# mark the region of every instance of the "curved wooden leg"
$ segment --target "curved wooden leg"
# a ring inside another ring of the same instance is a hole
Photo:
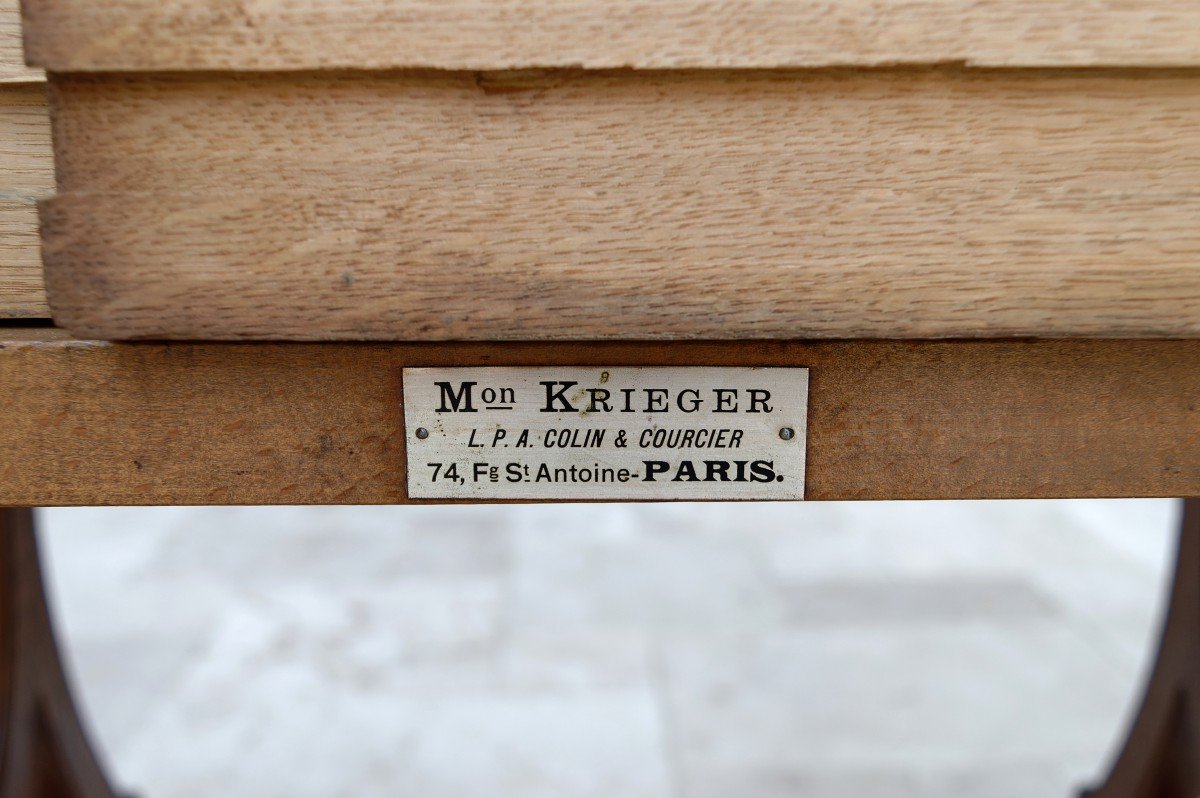
[[[1175,576],[1157,658],[1147,685],[1140,710],[1130,729],[1126,742],[1103,786],[1083,794],[1089,798],[1195,798],[1200,795],[1200,499],[1189,499],[1184,502]]]
[[[60,657],[46,601],[31,509],[0,509],[0,725],[0,798],[114,798],[78,717]]]
[[[0,736],[0,798],[116,798],[89,744],[74,705],[51,624],[38,557],[32,509],[0,509]],[[1175,577],[1157,658],[1138,713],[1123,748],[1103,786],[1083,793],[1088,798],[1195,798],[1200,795],[1200,499],[1188,499],[1184,504]]]

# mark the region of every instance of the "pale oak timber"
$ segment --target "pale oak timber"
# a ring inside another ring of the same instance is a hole
[[[0,318],[45,318],[49,316],[44,293],[36,201],[54,192],[54,173],[49,116],[45,99],[45,86],[38,83],[24,84],[0,83]]]
[[[1191,495],[1200,491],[1200,341],[704,343],[462,344],[119,344],[66,340],[52,330],[41,337],[29,332],[0,346],[0,391],[6,402],[0,433],[0,505],[131,504],[405,503],[405,453],[401,379],[404,366],[499,365],[804,365],[811,369],[807,493],[809,499],[1084,497]]]
[[[50,312],[45,300],[41,266],[38,252],[37,213],[32,200],[0,198],[0,318],[47,318]]]
[[[41,82],[45,80],[43,71],[26,66],[22,50],[22,39],[20,10],[18,0],[0,0],[0,84],[9,83],[18,83]]]
[[[53,71],[268,70],[347,68],[378,69],[419,67],[483,70],[533,67],[638,68],[765,68],[960,62],[980,66],[1200,65],[1200,6],[1192,0],[723,0],[257,0],[24,0],[27,52],[32,62]]]
[[[467,73],[55,76],[51,89],[61,194],[41,207],[47,286],[56,320],[82,338],[462,340],[644,338],[1188,337],[1200,334],[1200,79],[1192,72],[898,70],[793,72],[529,73],[479,76]]]
[[[50,316],[44,295],[35,200],[53,193],[54,185],[49,116],[45,100],[44,73],[25,67],[21,50],[20,14],[16,0],[0,0],[0,318],[44,318]]]

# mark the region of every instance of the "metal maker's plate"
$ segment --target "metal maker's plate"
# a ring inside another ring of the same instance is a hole
[[[478,367],[403,370],[409,498],[483,500],[735,500],[802,499],[804,495],[808,370],[801,368],[684,367]]]

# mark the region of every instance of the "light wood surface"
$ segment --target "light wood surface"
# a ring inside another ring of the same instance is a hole
[[[20,14],[16,0],[0,0],[0,318],[42,318],[50,316],[44,293],[35,200],[53,193],[54,185],[49,116],[45,101],[44,73],[25,67],[21,50]]]
[[[522,73],[479,77],[466,73],[144,76],[57,76],[52,86],[61,194],[42,211],[48,291],[57,320],[82,337],[361,339],[844,338],[1035,336],[1148,337],[1200,335],[1200,81],[1189,72],[888,70],[791,72]]]
[[[13,82],[20,83],[44,81],[44,73],[40,70],[26,67],[22,50],[21,18],[18,0],[0,0],[0,84]]]
[[[657,365],[668,364],[808,366],[811,370],[807,491],[810,499],[944,498],[1197,495],[1200,484],[1200,341],[723,343],[449,344],[223,344],[129,345],[71,341],[29,335],[0,345],[0,392],[6,404],[0,431],[0,505],[111,504],[386,503],[407,501],[401,377],[404,366],[471,365]]]
[[[50,123],[43,83],[46,78],[42,72],[26,67],[20,46],[20,13],[16,0],[0,0],[0,318],[46,318],[50,314],[42,282],[42,263],[37,233],[37,215],[36,200],[54,192],[54,163],[50,143]]]
[[[37,214],[33,203],[18,199],[0,199],[0,319],[48,318],[50,313],[45,297],[43,277],[38,252]]]
[[[43,86],[37,83],[25,85],[0,83],[0,318],[49,317],[44,293],[38,231],[36,201],[54,191],[54,174],[49,120]]]
[[[34,63],[56,71],[156,70],[265,70],[424,67],[479,70],[576,65],[589,68],[788,67],[949,63],[996,66],[1200,65],[1200,6],[1193,0],[725,0],[271,0],[25,0],[29,53]]]

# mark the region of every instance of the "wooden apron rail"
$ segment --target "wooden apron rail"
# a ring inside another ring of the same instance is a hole
[[[5,423],[0,426],[0,505],[137,504],[406,503],[401,369],[407,366],[490,365],[735,365],[807,366],[811,369],[807,499],[836,499],[1169,496],[1200,494],[1200,341],[966,342],[459,344],[114,344],[62,340],[50,331],[29,331],[0,345],[0,392],[6,397]]]
[[[28,56],[51,73],[60,195],[41,204],[50,299],[58,320],[87,338],[483,339],[484,343],[118,344],[72,339],[51,329],[0,329],[0,505],[407,503],[402,369],[421,365],[801,365],[810,369],[806,499],[971,498],[1200,495],[1200,340],[1135,340],[1200,337],[1200,6],[1193,0],[403,0],[25,0]],[[8,691],[0,798],[43,794],[111,796],[74,719],[42,599],[30,513],[0,510],[0,604]],[[1197,794],[1200,502],[1188,503],[1169,625],[1140,716],[1102,798]],[[45,317],[32,202],[50,193],[49,141],[38,89],[0,90],[0,317]],[[15,3],[0,0],[0,84],[40,78],[17,60]],[[1015,337],[1028,340],[799,342],[797,338]],[[573,343],[505,343],[510,339],[580,339]]]

